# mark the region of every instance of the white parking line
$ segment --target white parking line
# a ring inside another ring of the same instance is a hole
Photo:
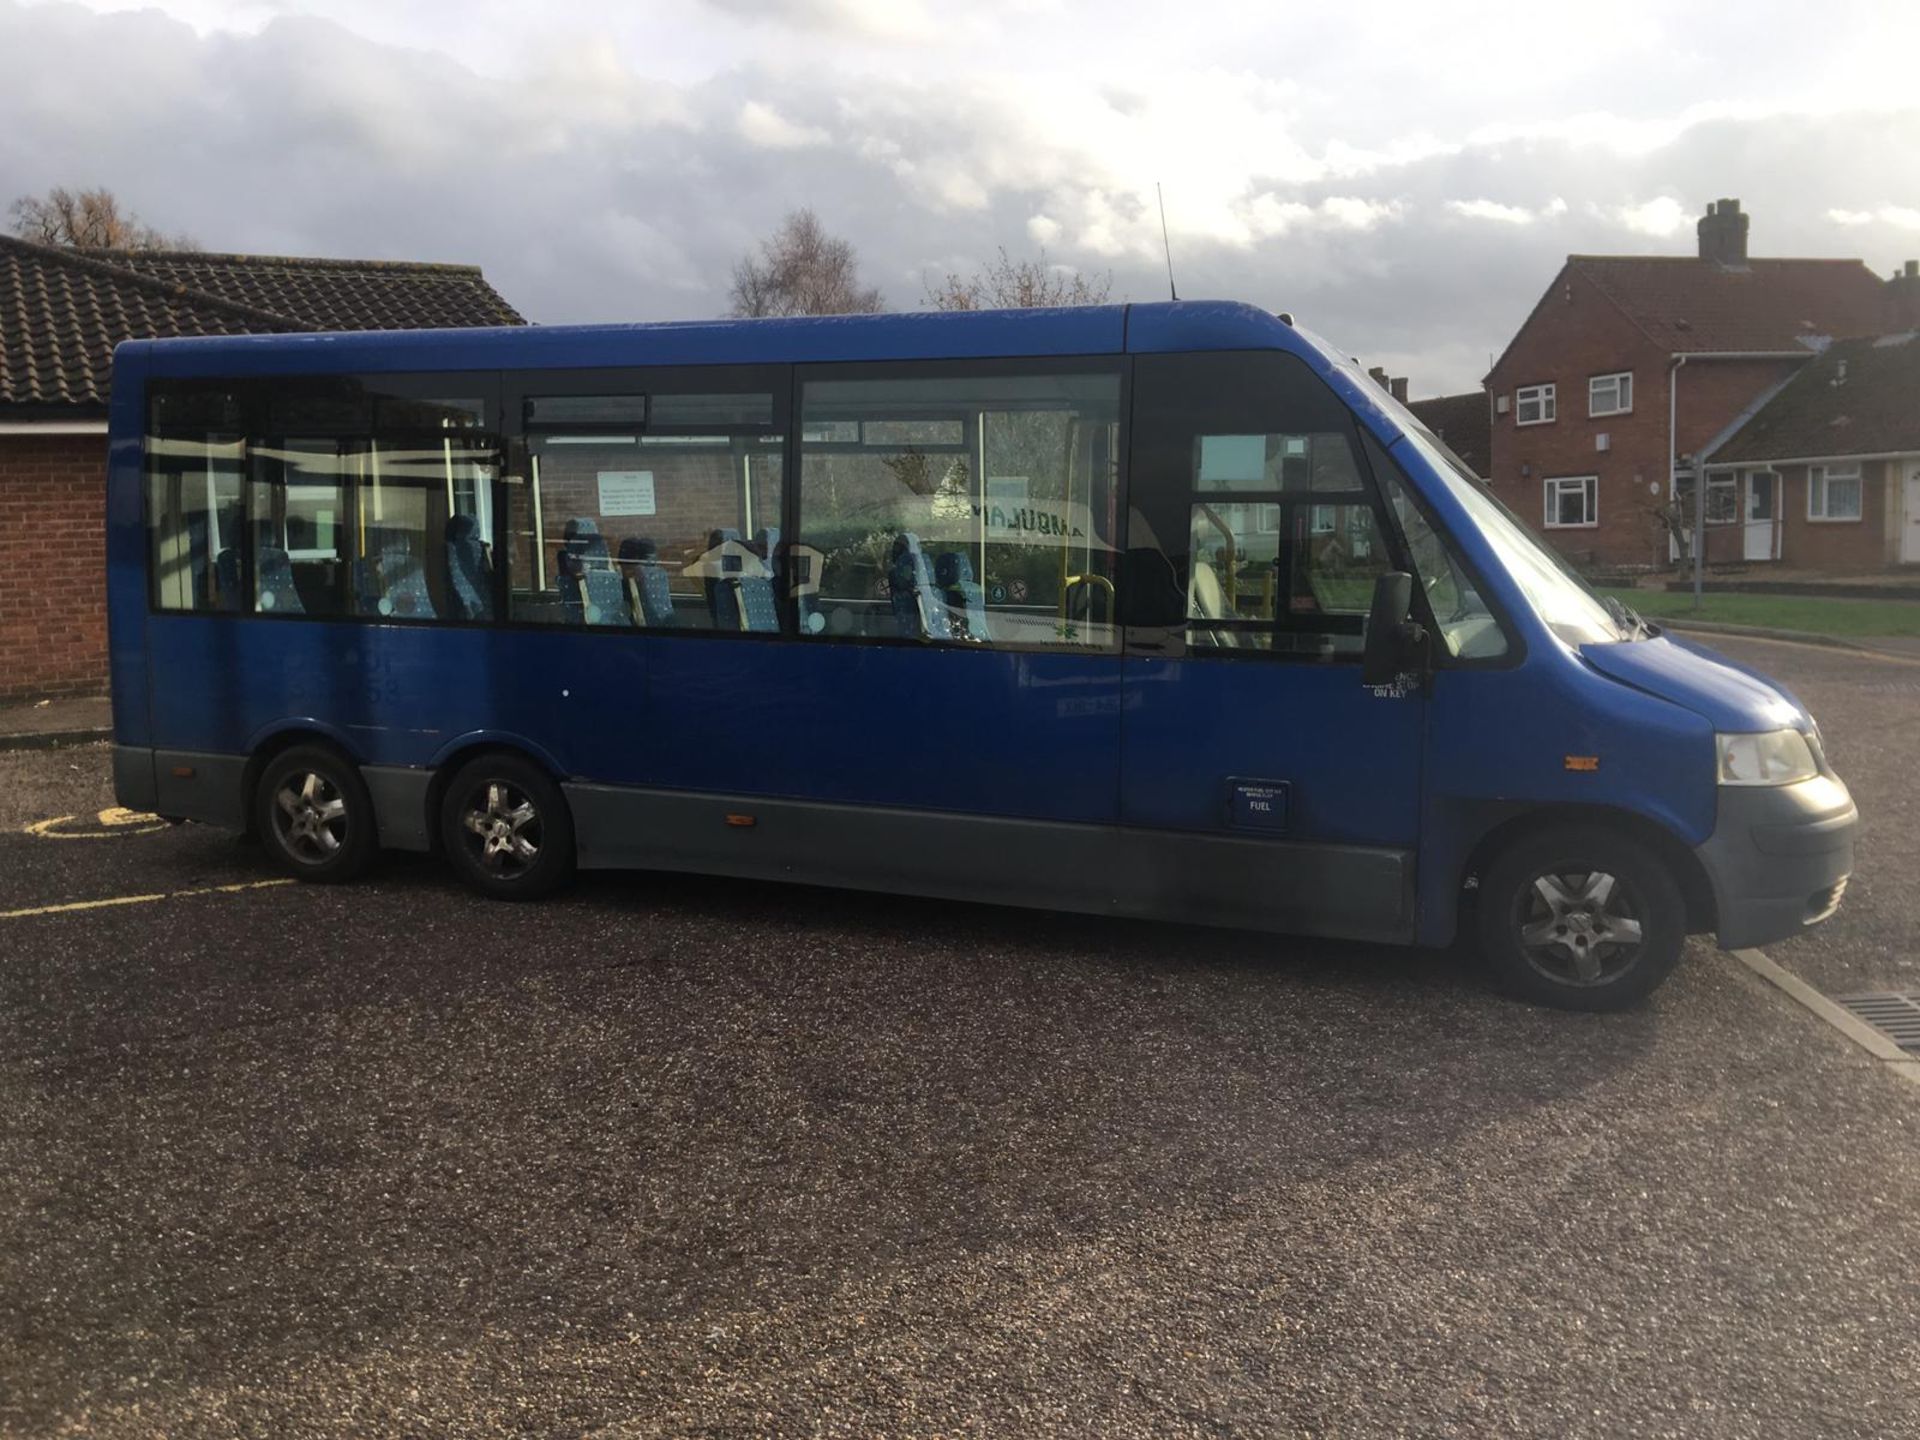
[[[128,895],[26,908],[0,912],[0,921],[78,912],[210,895],[229,894],[292,884],[294,880],[282,878],[261,881],[187,889],[178,891]]]
[[[1915,1084],[1920,1084],[1920,1056],[1903,1050],[1888,1037],[1774,962],[1759,949],[1740,949],[1730,952],[1748,969],[1773,985],[1886,1066],[1890,1071]]]

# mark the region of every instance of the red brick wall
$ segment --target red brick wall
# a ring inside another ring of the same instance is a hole
[[[100,693],[107,686],[104,507],[106,442],[104,435],[40,436],[0,435],[0,704],[44,696]]]
[[[1857,573],[1884,569],[1889,563],[1887,484],[1890,466],[1885,462],[1862,462],[1862,518],[1858,521],[1811,521],[1807,516],[1808,487],[1806,466],[1783,467],[1783,527],[1781,539],[1781,562],[1797,568],[1819,569],[1840,573]]]
[[[1533,526],[1542,527],[1547,477],[1598,475],[1599,523],[1593,528],[1540,530],[1543,535],[1579,563],[1660,567],[1670,563],[1669,534],[1654,512],[1667,504],[1672,449],[1668,438],[1670,356],[1645,337],[1608,298],[1575,272],[1563,270],[1488,378],[1490,392],[1508,399],[1508,412],[1494,415],[1492,478],[1495,490]],[[1789,362],[1692,360],[1679,371],[1678,453],[1690,455],[1720,432],[1765,390],[1791,372]],[[1588,417],[1588,379],[1629,369],[1634,375],[1634,409],[1630,415]],[[1557,386],[1558,416],[1552,424],[1518,426],[1514,398],[1518,387],[1550,382]],[[1738,526],[1709,534],[1709,559],[1737,558],[1741,542]],[[1596,450],[1597,435],[1608,435],[1609,449]]]
[[[1668,473],[1666,379],[1667,357],[1605,297],[1575,272],[1562,271],[1488,378],[1490,392],[1507,400],[1507,412],[1493,416],[1492,479],[1494,490],[1540,533],[1577,561],[1641,566],[1667,563],[1666,535],[1650,508],[1664,500]],[[1543,529],[1546,480],[1550,477],[1598,476],[1598,524],[1591,529]],[[1635,395],[1631,414],[1589,418],[1588,381],[1593,375],[1632,371]],[[1551,382],[1557,387],[1557,419],[1550,424],[1518,425],[1514,393],[1519,387]],[[1607,451],[1596,450],[1596,437],[1604,432],[1610,440]],[[1658,496],[1648,487],[1658,481]]]

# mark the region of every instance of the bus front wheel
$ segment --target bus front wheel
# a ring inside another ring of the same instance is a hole
[[[443,848],[462,879],[485,895],[505,899],[530,899],[548,895],[571,878],[575,858],[574,835],[568,806],[558,786],[543,770],[518,756],[501,753],[480,756],[459,768],[443,796],[440,820]]]
[[[356,766],[336,751],[317,745],[295,745],[268,760],[255,791],[255,828],[280,866],[302,880],[323,883],[344,882],[363,873],[377,850],[376,824],[371,798]]]
[[[1479,940],[1483,955],[1502,984],[1524,997],[1561,1008],[1596,1011],[1622,1010],[1643,1000],[1666,978],[1678,960],[1687,933],[1684,898],[1672,875],[1649,850],[1628,837],[1598,826],[1565,826],[1529,834],[1502,852],[1482,874],[1478,897]]]

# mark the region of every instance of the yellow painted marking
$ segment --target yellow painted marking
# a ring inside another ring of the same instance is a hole
[[[73,830],[61,828],[74,822],[77,816],[65,815],[34,822],[24,827],[24,833],[37,838],[76,839],[118,838],[155,832],[167,828],[167,822],[152,813],[132,811],[122,807],[110,807],[97,813],[95,823],[102,828]]]
[[[110,897],[94,900],[71,902],[0,912],[0,920],[7,920],[85,911],[220,894],[230,894],[294,884],[294,880],[282,878],[261,881],[193,888],[170,892],[160,892]]]

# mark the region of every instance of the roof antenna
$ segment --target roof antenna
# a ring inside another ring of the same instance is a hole
[[[1170,244],[1168,237],[1163,196],[1160,182],[1156,181],[1156,190],[1163,233],[1163,246],[1166,256],[1169,284],[1170,299],[1177,302],[1178,298],[1174,283]]]

